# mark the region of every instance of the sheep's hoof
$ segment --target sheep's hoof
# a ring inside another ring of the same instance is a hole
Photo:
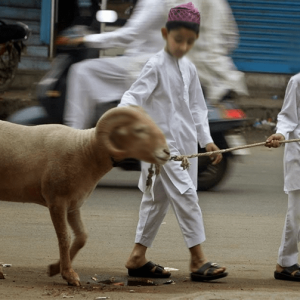
[[[68,282],[68,286],[79,286],[77,287],[81,286],[81,285],[80,281],[75,281],[71,282]]]
[[[51,277],[56,275],[60,273],[60,263],[58,262],[59,263],[49,265],[48,268],[48,275]]]
[[[66,273],[62,274],[63,279],[65,279],[68,283],[69,286],[81,286],[80,279],[77,273],[72,270]]]

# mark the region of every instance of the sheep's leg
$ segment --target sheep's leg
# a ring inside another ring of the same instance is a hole
[[[75,210],[71,211],[68,214],[68,221],[74,233],[75,237],[70,250],[70,257],[71,261],[72,261],[80,249],[85,245],[87,238],[87,234],[84,228],[84,225],[81,218],[80,212],[79,208]],[[49,270],[50,276],[53,276],[59,273],[60,273],[60,261],[58,261],[58,262],[49,266]]]
[[[68,221],[74,233],[75,237],[70,250],[70,256],[72,261],[82,247],[83,248],[86,242],[87,238],[87,234],[85,230],[84,225],[81,218],[80,210],[76,209],[68,213]]]
[[[49,208],[52,220],[57,236],[59,245],[60,257],[60,272],[62,276],[68,283],[68,284],[76,286],[80,286],[80,280],[78,274],[72,269],[70,255],[70,239],[67,226],[67,220],[66,222],[67,217],[66,208],[59,206],[54,206]],[[51,266],[49,268],[49,275],[52,276],[56,274],[53,274]]]

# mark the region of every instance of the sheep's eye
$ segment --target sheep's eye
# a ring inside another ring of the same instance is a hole
[[[141,126],[139,127],[134,129],[134,132],[137,134],[144,133],[148,132],[147,131],[145,126]]]

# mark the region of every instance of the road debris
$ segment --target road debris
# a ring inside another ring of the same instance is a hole
[[[117,286],[124,286],[124,282],[115,282],[117,283],[113,283],[112,285]]]
[[[115,281],[115,277],[111,277],[110,279],[102,281],[99,281],[99,283],[108,284],[109,285],[114,283]]]
[[[3,268],[10,267],[12,267],[12,264],[2,264]]]
[[[111,298],[109,297],[100,297],[102,296],[94,298],[96,300],[103,300]]]
[[[129,286],[151,286],[158,285],[158,284],[151,280],[147,279],[140,278],[136,279],[130,279],[132,278],[128,279],[127,284]]]
[[[171,284],[175,284],[175,281],[171,280],[169,280],[165,282],[162,284],[167,284],[165,285]]]
[[[74,298],[74,296],[70,296],[63,294],[63,296],[62,294],[63,298]]]
[[[3,272],[3,268],[12,267],[12,264],[5,264],[1,262],[0,263],[0,279],[5,279],[5,274]]]
[[[164,267],[164,270],[168,272],[179,271],[179,269],[168,267]]]
[[[4,276],[2,265],[0,265],[0,279],[5,279],[5,274]]]

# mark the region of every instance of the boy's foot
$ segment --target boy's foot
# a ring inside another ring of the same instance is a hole
[[[207,281],[214,280],[225,277],[229,274],[228,273],[224,271],[227,270],[223,267],[220,267],[219,265],[215,263],[208,262],[204,264],[198,269],[190,274],[192,282],[193,281]]]
[[[277,264],[276,266],[276,270],[274,273],[274,278],[279,280],[296,281],[300,281],[300,266],[299,264],[295,264],[289,267],[281,267],[281,266]]]
[[[128,275],[131,276],[135,277],[152,278],[169,278],[171,275],[171,273],[164,270],[164,267],[161,266],[153,263],[153,262],[150,261],[138,268],[128,268]]]

